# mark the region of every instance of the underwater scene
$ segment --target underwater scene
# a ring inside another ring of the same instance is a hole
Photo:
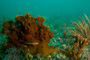
[[[90,0],[0,0],[0,60],[90,60],[90,19]]]

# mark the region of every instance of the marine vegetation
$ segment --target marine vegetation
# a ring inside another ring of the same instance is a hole
[[[15,21],[15,22],[11,20],[5,21],[3,24],[2,31],[0,32],[7,35],[7,37],[6,37],[8,41],[7,42],[5,45],[6,48],[11,48],[9,47],[15,46],[19,48],[23,48],[23,53],[27,54],[28,53],[34,54],[38,53],[42,56],[40,57],[44,57],[50,54],[55,51],[57,50],[52,46],[48,46],[47,43],[51,41],[49,40],[54,36],[52,31],[49,31],[49,27],[48,27],[45,25],[43,25],[43,21],[45,20],[43,16],[42,19],[39,15],[38,18],[36,18],[29,15],[31,14],[27,13],[23,16],[24,15],[20,16],[16,16]]]
[[[62,54],[66,55],[70,60],[78,60],[79,58],[80,53],[81,53],[83,48],[85,47],[87,43],[87,39],[83,38],[82,36],[76,35],[76,39],[73,45],[73,49],[72,50],[68,49],[64,50],[66,51],[61,50]]]
[[[69,30],[70,33],[72,36],[74,36],[78,34],[79,35],[82,36],[83,38],[87,38],[88,41],[88,44],[90,44],[90,23],[88,17],[84,14],[85,18],[86,18],[86,21],[85,20],[82,16],[81,21],[78,21],[78,23],[75,22],[72,22],[74,25],[75,28],[74,30]],[[86,22],[86,21],[88,21]]]
[[[24,14],[26,15],[22,15],[16,16],[15,21],[11,20],[9,20],[5,21],[2,25],[3,25],[2,30],[0,33],[7,35],[6,37],[7,41],[6,42],[2,44],[1,49],[5,51],[15,49],[15,54],[17,53],[16,49],[17,50],[19,49],[22,50],[22,56],[23,54],[25,58],[22,59],[26,59],[30,60],[35,57],[31,56],[33,55],[40,54],[40,57],[43,58],[47,57],[48,56],[47,60],[48,59],[52,57],[50,54],[54,52],[58,54],[62,54],[68,58],[70,60],[79,60],[79,56],[82,51],[82,50],[86,45],[88,41],[87,41],[86,37],[82,37],[84,36],[79,34],[74,34],[74,35],[76,38],[73,44],[73,45],[72,49],[62,49],[58,50],[55,48],[53,47],[55,46],[50,46],[47,44],[51,41],[49,40],[54,37],[54,36],[53,32],[49,30],[49,27],[43,24],[44,20],[45,20],[44,17],[42,17],[38,16],[37,18],[32,16],[28,13]],[[80,23],[80,29],[81,27],[80,33],[82,29],[83,34],[87,33],[86,32],[86,29],[84,33],[84,29],[81,25]],[[8,56],[14,57],[9,54],[8,55],[10,56],[3,55],[7,58],[11,58]],[[19,57],[16,56],[16,55],[14,55],[16,59],[16,57],[19,59]],[[66,40],[66,32],[64,34]],[[11,55],[14,51],[11,51],[13,52],[9,51],[7,52],[12,52],[11,53]],[[78,26],[78,24],[74,23],[77,24],[74,26]],[[85,14],[86,18],[88,17]],[[83,24],[85,24],[84,22],[83,20]],[[19,52],[20,54],[19,50],[18,53],[19,51],[18,56],[19,56]],[[88,18],[87,21],[89,21]],[[89,22],[88,24],[90,25]],[[58,58],[60,59],[59,56]]]

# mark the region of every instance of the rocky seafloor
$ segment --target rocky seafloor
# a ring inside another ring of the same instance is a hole
[[[47,19],[44,23],[45,24],[50,27],[49,28],[52,32],[53,30],[54,36],[50,41],[48,44],[50,46],[54,46],[54,47],[58,49],[56,50],[62,49],[64,49],[62,50],[69,48],[67,49],[72,49],[74,40],[76,39],[74,38],[73,37],[69,35],[68,30],[70,28],[74,28],[70,21],[72,20],[68,20],[64,21],[63,19],[58,20],[60,19],[55,20],[53,19],[54,20],[50,19],[52,20]],[[68,59],[65,55],[61,54],[58,54],[54,52],[53,53],[49,55],[44,58],[40,58],[40,54],[33,55],[29,53],[30,54],[24,55],[22,55],[22,50],[17,49],[18,48],[14,47],[8,49],[4,52],[7,53],[5,56],[2,50],[0,50],[2,53],[1,55],[0,53],[0,59],[7,60],[22,60],[26,58],[26,60],[68,60]],[[83,47],[85,48],[83,49],[81,54],[79,56],[79,60],[90,60],[90,56],[89,58],[90,54],[90,47],[89,46],[85,46],[87,47]],[[0,35],[0,45],[6,41],[7,41],[5,37],[5,35],[1,34]],[[67,33],[66,38],[64,38],[64,34],[63,36],[64,31],[65,29]],[[2,26],[1,24],[0,26]]]

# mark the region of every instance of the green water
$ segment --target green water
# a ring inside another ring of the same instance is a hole
[[[73,42],[75,38],[74,38],[70,36],[69,37],[69,33],[67,33],[67,38],[65,41],[63,34],[64,30],[66,30],[70,28],[71,27],[72,29],[76,28],[72,25],[71,21],[78,22],[76,21],[81,21],[80,18],[80,16],[85,18],[84,15],[85,14],[87,15],[90,20],[90,0],[0,0],[0,30],[1,32],[2,23],[7,20],[11,20],[15,21],[15,17],[19,15],[24,15],[26,13],[30,13],[31,16],[38,17],[38,15],[42,17],[45,17],[45,20],[43,24],[47,24],[45,25],[49,26],[49,30],[53,32],[54,33],[54,37],[52,38],[48,44],[49,46],[53,46],[52,45],[56,48],[59,47],[57,48],[63,49],[63,50],[67,48],[71,49],[73,45]],[[8,53],[0,53],[0,60],[11,60],[6,57],[12,56],[9,53],[11,52],[8,50],[13,50],[18,51],[18,52],[17,56],[19,55],[20,57],[21,58],[17,57],[18,59],[17,60],[24,60],[23,59],[23,57],[21,53],[20,55],[20,50],[19,52],[17,48],[10,48],[12,49],[7,49],[8,51]],[[90,58],[88,57],[90,54],[90,46],[86,46],[83,50],[85,52],[82,52],[83,57],[81,59],[81,56],[79,60],[90,60]],[[56,60],[54,59],[59,60],[57,59],[66,60],[67,58],[67,57],[61,54],[57,54],[54,56],[55,53],[51,53],[53,54],[49,55],[53,57],[51,58],[50,59],[48,55],[45,59],[46,60]],[[6,38],[5,39],[6,35],[2,34],[0,34],[0,47],[2,43],[8,40]],[[39,59],[38,57],[34,59],[32,57],[32,60]],[[45,60],[43,59],[39,58],[42,60]],[[14,59],[12,60],[16,60],[17,59]],[[3,52],[3,51],[4,50],[0,51]],[[72,39],[71,41],[69,40]],[[85,53],[86,51],[86,55]],[[59,41],[60,40],[62,41]]]

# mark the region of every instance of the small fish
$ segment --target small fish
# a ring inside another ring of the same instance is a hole
[[[24,42],[24,44],[29,45],[38,45],[40,43],[36,42]]]
[[[25,44],[32,45],[38,45],[40,43],[37,42],[35,43],[27,43]]]

